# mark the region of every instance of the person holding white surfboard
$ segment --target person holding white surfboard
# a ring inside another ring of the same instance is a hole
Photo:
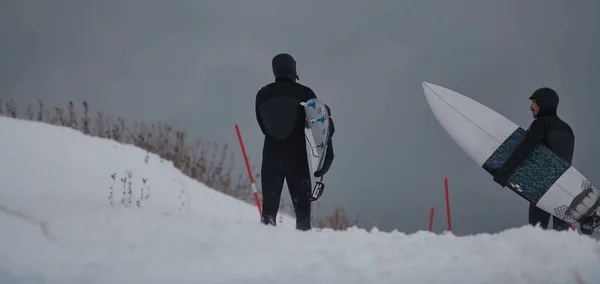
[[[571,165],[574,151],[574,134],[572,129],[569,124],[562,120],[557,114],[557,110],[559,103],[559,95],[552,89],[547,87],[543,87],[536,90],[529,98],[531,101],[530,109],[534,118],[523,141],[515,150],[505,163],[494,175],[494,181],[504,187],[513,171],[531,154],[537,144],[542,143]],[[529,207],[529,223],[532,225],[540,224],[542,228],[547,229],[551,215],[530,202]],[[558,230],[565,230],[569,227],[566,222],[557,217],[553,217],[553,229]]]
[[[261,168],[261,178],[263,198],[261,223],[276,226],[276,218],[279,208],[284,180],[287,184],[294,208],[296,217],[296,229],[304,231],[311,229],[311,203],[309,196],[311,189],[311,177],[306,149],[305,128],[305,113],[300,103],[317,98],[312,89],[296,82],[298,78],[295,59],[290,54],[282,53],[275,56],[272,60],[272,69],[275,77],[275,81],[266,85],[259,90],[256,96],[255,106],[256,118],[264,137]],[[328,166],[323,168],[326,172],[334,155],[330,155],[325,162]]]

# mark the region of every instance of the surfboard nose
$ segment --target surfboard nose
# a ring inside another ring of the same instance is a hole
[[[436,85],[428,82],[422,82],[422,86],[424,94],[429,105],[435,113],[437,112],[433,109],[435,104],[437,103],[437,101],[441,99],[435,90],[438,89],[442,88]],[[437,118],[440,119],[440,117]]]
[[[440,86],[427,82],[422,82],[422,87],[426,96],[439,96],[439,93],[444,93],[444,91],[450,91]]]
[[[499,146],[500,142],[507,138],[518,126],[494,111],[466,96],[446,88],[427,82],[422,82],[423,90],[428,104],[436,118],[442,127],[463,151],[473,160],[479,165],[482,165],[495,150]]]
[[[428,89],[430,89],[432,84],[428,82],[424,82],[426,81],[422,82],[422,87],[425,92],[426,93]]]

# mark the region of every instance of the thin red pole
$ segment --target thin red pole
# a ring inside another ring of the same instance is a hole
[[[446,207],[447,215],[447,223],[448,229],[451,233],[452,230],[451,219],[449,196],[448,179],[446,176],[444,180],[445,192]]]
[[[433,228],[434,216],[435,212],[435,208],[433,207],[432,206],[430,210],[429,225],[429,232],[432,232]]]
[[[251,170],[249,162],[243,142],[243,141],[240,130],[238,124],[235,124],[235,127],[239,142],[243,155],[244,158],[247,171],[253,192],[254,198],[256,202],[257,206],[260,216],[262,216],[262,211],[259,197],[256,188],[254,179]]]
[[[567,223],[568,227],[573,230],[575,230],[575,229],[571,223]]]

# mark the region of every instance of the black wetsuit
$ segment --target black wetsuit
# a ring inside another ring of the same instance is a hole
[[[261,179],[263,199],[261,220],[264,224],[275,225],[284,181],[286,181],[295,211],[296,219],[296,228],[300,230],[311,230],[311,203],[308,197],[311,190],[310,174],[306,150],[305,125],[305,112],[300,103],[317,97],[310,88],[296,82],[297,77],[294,58],[287,54],[281,54],[273,58],[272,62],[275,81],[265,86],[257,93],[255,105],[256,118],[264,137],[261,170]],[[328,144],[330,149],[326,155],[325,173],[329,167],[333,158],[333,148]]]
[[[574,134],[572,128],[558,116],[556,111],[559,104],[559,98],[555,91],[549,88],[540,88],[534,92],[529,99],[535,101],[539,107],[538,113],[527,131],[524,141],[517,147],[512,155],[494,177],[494,181],[505,187],[507,179],[510,175],[531,153],[536,145],[542,143],[571,165],[574,151]],[[529,224],[534,225],[539,223],[545,230],[548,226],[551,214],[550,214],[530,203],[529,208]],[[567,230],[567,223],[556,217],[553,217],[553,228],[556,230]]]

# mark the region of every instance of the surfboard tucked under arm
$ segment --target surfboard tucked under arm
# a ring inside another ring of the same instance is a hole
[[[311,99],[300,104],[305,107],[304,108],[306,116],[306,124],[305,133],[307,149],[307,155],[309,163],[309,169],[311,177],[311,185],[313,189],[309,198],[313,201],[317,200],[322,194],[324,189],[324,185],[322,182],[323,176],[318,180],[314,177],[314,173],[322,168],[327,150],[329,137],[329,116],[325,105],[317,99]]]

